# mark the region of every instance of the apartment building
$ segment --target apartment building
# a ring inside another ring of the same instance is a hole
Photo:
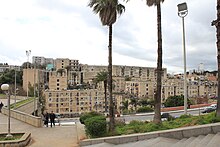
[[[13,69],[17,71],[20,71],[21,70],[20,66],[13,65],[9,65],[6,63],[0,63],[0,73],[3,73],[4,71]]]
[[[77,71],[79,70],[79,60],[73,60],[66,58],[58,58],[56,59],[55,60],[55,65],[56,69],[60,69],[69,68],[68,70],[72,70]]]
[[[28,68],[30,69],[23,69],[23,88],[27,93],[27,86],[31,87],[29,86],[32,86],[33,88],[34,84],[38,84],[39,83],[40,85],[44,85],[46,82],[46,75],[44,70],[36,69],[32,69]]]
[[[41,65],[54,64],[54,59],[52,58],[46,58],[42,56],[33,56],[32,59],[32,64],[37,63],[35,64]]]
[[[83,113],[88,112],[94,111],[103,113],[105,110],[105,102],[104,95],[103,91],[100,91],[96,89],[82,90],[78,90],[74,89],[76,90],[46,90],[44,93],[45,98],[46,102],[46,111],[52,111],[65,115],[73,116],[77,116]],[[117,111],[120,111],[120,108],[122,100],[122,96],[120,95],[114,95],[115,101],[115,107]],[[109,103],[108,102],[107,107],[109,107]]]
[[[50,71],[49,74],[49,84],[48,86],[50,90],[66,90],[68,85],[67,80],[67,71],[66,69],[63,69],[55,71]]]
[[[78,60],[71,60],[67,58],[59,58],[54,61],[56,71],[41,71],[40,79],[39,80],[37,70],[31,69],[24,69],[23,74],[23,87],[26,91],[28,83],[32,86],[35,78],[36,84],[38,80],[49,87],[45,90],[46,106],[49,111],[53,110],[55,112],[66,114],[77,115],[85,112],[92,111],[104,112],[104,88],[103,83],[100,82],[96,87],[92,86],[86,89],[78,89],[70,88],[70,85],[81,85],[85,84],[90,85],[94,85],[93,80],[100,71],[107,71],[107,66],[80,64]],[[156,79],[157,77],[156,68],[148,67],[129,66],[113,65],[112,76],[113,74],[113,96],[117,110],[119,111],[126,94],[130,94],[138,98],[154,98],[156,91]],[[187,90],[188,98],[202,97],[205,96],[210,97],[217,96],[217,80],[216,75],[208,74],[210,73],[205,74],[189,73],[187,76]],[[163,103],[169,96],[182,95],[184,94],[184,85],[183,74],[180,74],[171,76],[167,74],[167,69],[163,68],[162,79],[161,99]]]

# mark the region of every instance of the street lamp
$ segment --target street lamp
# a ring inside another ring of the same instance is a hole
[[[8,111],[8,135],[7,133],[6,138],[10,138],[13,137],[10,132],[10,116],[11,118],[10,113],[10,96],[9,85],[7,84],[2,84],[1,87],[2,90],[5,91],[5,92],[8,97],[8,105],[7,103]]]
[[[184,18],[188,13],[187,5],[185,2],[177,5],[178,9],[178,16],[182,18],[183,34],[183,46],[184,62],[184,114],[187,114],[187,88],[186,73],[186,54],[185,39],[185,31],[184,22]]]
[[[31,50],[26,50],[27,62],[27,74],[26,72],[27,78],[26,77],[27,81],[27,100],[28,98],[28,94],[29,88],[28,84],[29,86],[28,77],[28,67],[29,63],[28,65],[29,61],[29,57],[31,53]]]

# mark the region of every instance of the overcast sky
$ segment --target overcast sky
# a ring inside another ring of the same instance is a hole
[[[89,0],[0,0],[0,63],[7,63],[11,65],[22,65],[22,63],[27,61],[26,50],[31,50],[31,55],[29,61],[31,62],[32,56],[43,56],[49,58],[61,58],[78,59],[80,63],[92,65],[108,65],[108,27],[102,26],[99,17],[93,13],[91,8],[87,7]],[[163,49],[163,67],[167,69],[169,73],[183,72],[182,26],[181,18],[177,14],[177,3],[187,2],[189,12],[185,19],[186,41],[187,63],[187,70],[198,69],[198,64],[203,63],[205,70],[217,70],[216,59],[216,28],[211,26],[211,21],[216,19],[216,0],[166,0],[162,5],[162,27]],[[156,67],[157,63],[157,26],[156,7],[148,7],[145,0],[132,0],[128,3],[123,3],[126,8],[125,13],[120,16],[113,27],[113,65],[141,66],[148,67]]]

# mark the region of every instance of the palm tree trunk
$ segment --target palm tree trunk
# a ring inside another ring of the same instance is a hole
[[[157,74],[157,85],[155,101],[155,112],[153,121],[156,123],[161,123],[161,84],[162,68],[162,37],[161,20],[161,7],[159,2],[157,5],[157,17],[158,33],[158,51],[157,68],[156,70]]]
[[[104,84],[104,89],[105,103],[105,113],[107,113],[107,81],[105,79]]]
[[[216,112],[217,116],[220,116],[220,22],[217,22],[216,26],[217,30],[217,35],[216,33],[217,37],[216,35],[217,39],[217,56],[218,72],[218,91],[217,104],[217,108]],[[220,0],[217,0],[217,21],[220,21]]]
[[[110,123],[109,127],[109,131],[113,133],[114,129],[114,123],[115,125],[114,119],[115,115],[114,117],[114,107],[112,93],[112,25],[110,25],[109,28],[109,47],[108,45],[109,51],[109,58],[108,73],[108,82],[109,98],[110,102],[109,109]]]

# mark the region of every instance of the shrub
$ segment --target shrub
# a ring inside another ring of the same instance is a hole
[[[137,112],[140,113],[149,112],[153,112],[153,109],[149,107],[145,106],[146,107],[142,107],[138,108]]]
[[[105,116],[96,116],[88,118],[85,121],[85,126],[86,134],[90,137],[92,138],[101,137],[105,136],[107,132],[107,125]]]
[[[187,118],[191,118],[193,116],[189,114],[190,115],[186,114],[183,114],[185,115],[182,115],[178,118],[182,119]]]
[[[115,126],[124,126],[125,124],[125,119],[115,119]]]
[[[81,115],[79,121],[80,119],[81,124],[85,124],[85,120],[92,117],[97,116],[101,116],[103,115],[97,112],[91,111],[93,112],[85,113]]]

